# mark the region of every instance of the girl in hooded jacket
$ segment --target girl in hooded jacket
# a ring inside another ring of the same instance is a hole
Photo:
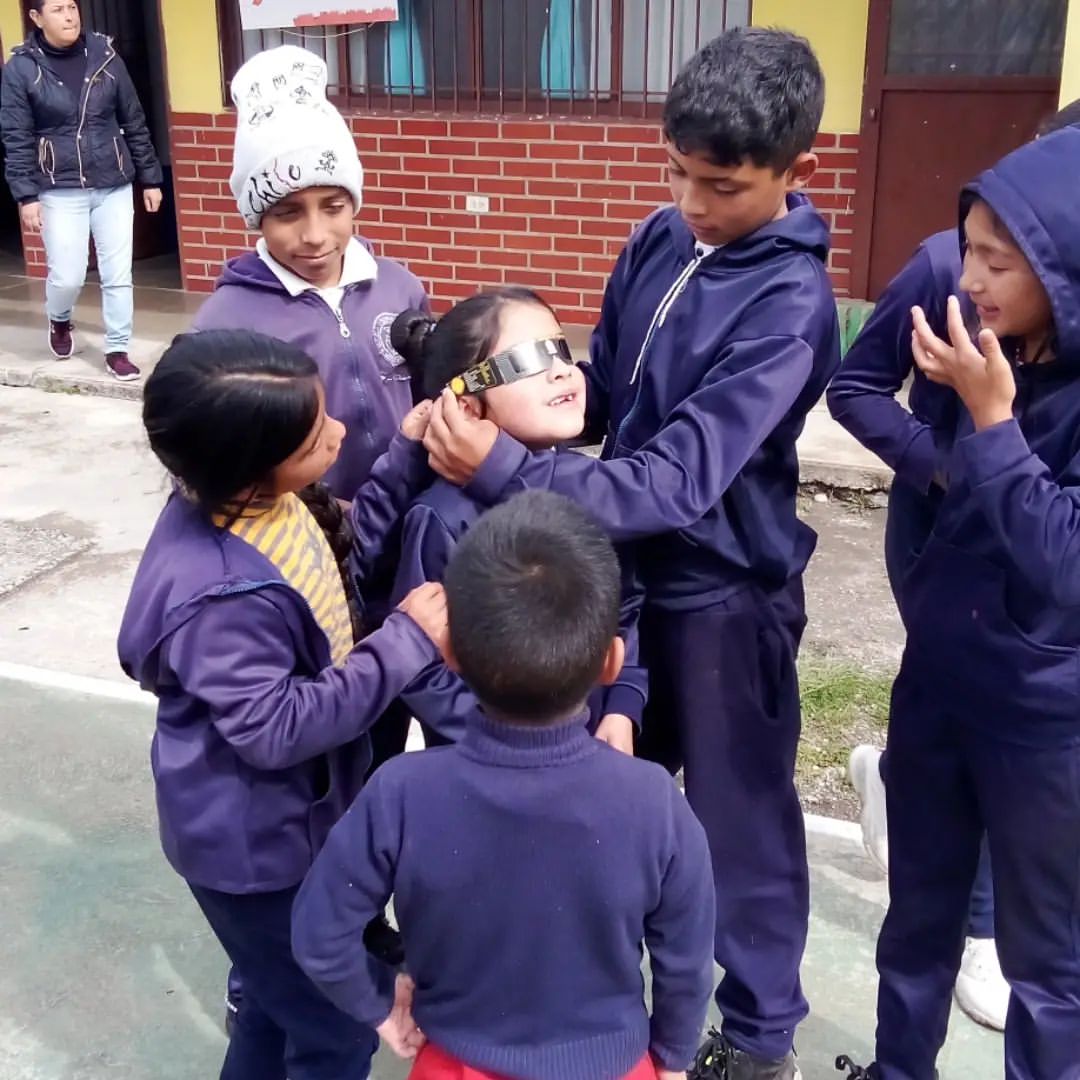
[[[356,796],[371,761],[370,725],[417,674],[439,657],[447,625],[441,585],[423,585],[406,597],[378,630],[358,641],[348,593],[379,554],[386,537],[426,479],[426,459],[419,440],[426,426],[427,405],[413,409],[354,500],[347,528],[336,500],[315,485],[333,464],[344,438],[344,425],[328,414],[315,363],[295,346],[247,331],[212,331],[177,338],[146,383],[143,417],[151,447],[176,482],[137,569],[118,639],[122,668],[159,699],[151,755],[163,848],[171,865],[184,878],[245,987],[221,1076],[234,1080],[293,1080],[366,1075],[378,1036],[333,1007],[298,968],[289,949],[292,899],[327,834]]]
[[[1067,128],[1016,150],[965,188],[961,196],[962,298],[947,298],[947,340],[935,333],[921,308],[913,309],[912,354],[927,377],[954,390],[962,404],[938,468],[945,490],[927,543],[898,586],[908,637],[893,696],[884,773],[887,797],[890,903],[878,944],[879,992],[876,1063],[865,1070],[839,1058],[852,1077],[929,1080],[946,1033],[952,987],[960,963],[968,901],[985,829],[993,868],[997,948],[1012,993],[1005,1028],[1005,1074],[1008,1080],[1065,1080],[1077,1077],[1080,1018],[1080,216],[1074,190],[1080,170],[1080,129]]]

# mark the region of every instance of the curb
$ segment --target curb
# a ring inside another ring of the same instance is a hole
[[[799,455],[800,485],[818,485],[824,488],[864,493],[887,492],[891,486],[893,472],[884,465],[853,465],[834,461],[820,460]]]
[[[77,394],[135,401],[142,400],[142,381],[122,383],[101,376],[60,373],[53,364],[32,368],[0,365],[0,385],[36,389],[52,393]],[[892,477],[891,471],[883,465],[852,465],[834,461],[817,459],[800,455],[800,485],[818,485],[825,488],[863,493],[888,491]],[[598,452],[598,448],[581,448],[595,456]]]
[[[123,383],[89,375],[76,375],[58,374],[47,368],[37,368],[29,370],[20,367],[0,366],[0,385],[21,388],[31,388],[53,393],[74,394],[138,401],[142,399],[142,381]]]

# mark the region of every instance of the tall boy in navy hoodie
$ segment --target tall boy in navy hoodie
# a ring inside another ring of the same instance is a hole
[[[929,1080],[947,1028],[950,989],[960,961],[966,907],[984,829],[988,838],[994,873],[996,939],[1002,968],[1012,990],[1005,1030],[1005,1073],[1008,1080],[1074,1080],[1080,1067],[1080,579],[1080,231],[1074,188],[1080,169],[1080,129],[1066,128],[1011,153],[962,192],[960,212],[965,310],[950,297],[947,335],[936,334],[920,307],[913,310],[915,360],[929,377],[953,389],[961,402],[941,467],[948,481],[929,539],[900,586],[908,640],[893,696],[884,775],[888,802],[890,905],[878,944],[879,991],[876,1064],[851,1075],[889,1080]],[[965,324],[980,327],[976,346]]]
[[[379,769],[327,841],[296,898],[292,950],[303,969],[339,1008],[376,1028],[399,1052],[428,1039],[411,1076],[535,1080],[678,1080],[694,1056],[712,985],[713,894],[705,834],[665,770],[615,751],[588,735],[586,697],[597,683],[612,683],[622,662],[623,642],[618,635],[620,571],[612,545],[582,511],[557,495],[532,491],[486,514],[460,541],[445,573],[450,633],[456,664],[482,704],[468,718],[465,737],[456,745],[400,756]],[[416,1000],[392,971],[364,950],[359,932],[393,895]],[[646,1010],[640,966],[643,942],[651,953],[652,1011]]]
[[[594,433],[605,435],[602,459],[529,451],[506,434],[464,415],[446,395],[436,406],[426,441],[435,469],[489,503],[525,487],[549,487],[582,502],[616,541],[633,541],[647,596],[640,644],[651,682],[642,751],[685,773],[687,794],[709,837],[718,902],[715,955],[726,971],[715,997],[724,1017],[723,1032],[703,1047],[701,1073],[739,1080],[792,1080],[798,1072],[791,1052],[795,1027],[808,1011],[798,975],[808,924],[808,879],[802,815],[793,780],[800,714],[795,658],[805,620],[801,577],[817,538],[796,516],[796,437],[839,362],[839,327],[826,264],[828,227],[800,193],[817,166],[811,148],[823,110],[824,82],[808,42],[787,32],[754,28],[728,31],[704,47],[681,71],[665,105],[664,128],[675,205],[655,212],[638,228],[620,257],[609,283],[587,370],[587,416]]]

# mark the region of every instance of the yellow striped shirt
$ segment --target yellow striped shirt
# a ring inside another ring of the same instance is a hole
[[[228,526],[231,532],[254,547],[274,564],[285,579],[307,602],[318,624],[326,634],[334,666],[341,666],[354,645],[350,615],[338,564],[324,534],[310,512],[297,495],[290,493],[278,498],[272,508],[257,514],[247,513]]]

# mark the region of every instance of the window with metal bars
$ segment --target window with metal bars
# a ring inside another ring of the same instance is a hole
[[[331,96],[342,105],[362,109],[510,114],[651,116],[658,113],[676,73],[701,44],[727,28],[750,23],[751,0],[398,0],[399,21],[365,26],[241,32],[236,0],[218,0],[227,82],[245,59],[264,49],[290,42],[322,55],[328,65]]]

